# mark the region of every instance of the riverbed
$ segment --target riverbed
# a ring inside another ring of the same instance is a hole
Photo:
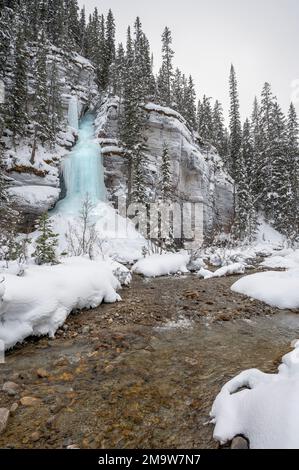
[[[212,439],[213,426],[208,424],[211,405],[223,384],[243,369],[256,367],[266,372],[275,372],[282,356],[291,349],[290,342],[299,337],[299,312],[280,311],[231,292],[230,287],[240,276],[206,280],[191,275],[149,279],[135,276],[130,287],[121,291],[123,302],[110,305],[103,305],[96,309],[72,314],[54,339],[44,338],[30,340],[7,355],[5,364],[0,366],[0,385],[9,380],[17,384],[19,388],[15,397],[0,391],[0,407],[8,407],[18,402],[18,408],[11,414],[6,431],[0,437],[0,448],[64,448],[70,446],[86,448],[217,448],[219,444]],[[19,400],[25,397],[30,397],[22,404]]]

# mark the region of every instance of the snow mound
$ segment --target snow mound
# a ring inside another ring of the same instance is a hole
[[[221,277],[226,276],[238,274],[244,274],[246,267],[247,266],[243,263],[233,263],[229,265],[221,267],[214,272],[210,271],[206,269],[202,268],[198,271],[197,275],[204,278],[204,279],[208,279],[217,277]]]
[[[162,276],[179,273],[184,273],[188,272],[187,265],[190,260],[190,256],[186,253],[182,252],[180,253],[168,253],[160,255],[153,255],[146,258],[140,260],[132,267],[132,271],[145,276],[146,277],[153,277]]]
[[[282,362],[278,370],[278,374],[266,374],[256,369],[244,371],[226,384],[216,398],[211,411],[212,421],[215,425],[214,438],[222,443],[232,440],[237,435],[244,435],[249,439],[251,448],[264,449],[284,449],[299,448],[299,342],[297,341],[294,350],[283,357]]]
[[[116,291],[121,285],[113,274],[111,265],[106,262],[91,261],[84,258],[67,258],[63,263],[55,266],[30,266],[23,277],[9,274],[5,276],[5,283],[0,284],[0,324],[0,338],[5,344],[7,350],[31,335],[37,336],[46,335],[53,337],[58,328],[64,323],[68,315],[76,309],[95,308],[103,302],[111,303],[122,300]]]
[[[53,207],[59,198],[60,193],[60,189],[55,187],[46,186],[28,185],[30,186],[13,187],[9,189],[9,192],[16,204],[25,209],[40,213],[47,211],[49,208]]]
[[[277,272],[271,271],[263,273],[259,273],[246,276],[239,280],[231,287],[232,291],[239,293],[264,302],[273,307],[276,307],[280,309],[294,309],[299,308],[299,268],[284,272]]]
[[[280,251],[276,254],[268,258],[260,264],[261,266],[274,269],[282,268],[283,269],[288,269],[299,268],[299,250],[286,249]]]

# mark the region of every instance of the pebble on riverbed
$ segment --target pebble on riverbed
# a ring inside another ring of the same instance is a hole
[[[234,438],[231,443],[231,449],[249,449],[249,445],[248,440],[241,436],[238,436]]]
[[[13,382],[9,381],[7,382],[5,382],[2,388],[3,392],[7,393],[9,396],[13,396],[17,395],[17,394],[19,390],[19,385]]]

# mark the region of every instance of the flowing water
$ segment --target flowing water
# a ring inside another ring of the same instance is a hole
[[[68,329],[54,340],[42,339],[10,354],[1,369],[1,381],[12,379],[21,384],[20,396],[36,397],[41,401],[34,407],[20,406],[11,418],[6,432],[0,438],[0,447],[56,448],[74,444],[82,448],[216,448],[218,444],[212,439],[213,425],[207,424],[212,403],[224,383],[244,369],[256,367],[266,372],[275,372],[282,356],[291,350],[290,342],[299,337],[299,317],[295,314],[270,309],[260,303],[229,293],[230,284],[236,279],[218,279],[203,281],[194,276],[146,280],[135,277],[131,288],[122,291],[123,303],[107,305],[68,318]],[[233,320],[212,322],[210,317],[226,307]],[[0,393],[2,406],[10,406],[17,397],[8,397]],[[247,312],[259,315],[248,318],[240,318]],[[46,370],[43,377],[38,377],[38,368]]]
[[[82,203],[88,194],[90,202],[94,205],[101,201],[104,201],[106,193],[104,182],[104,173],[100,148],[95,140],[94,133],[94,116],[88,113],[80,122],[77,143],[70,154],[64,158],[62,169],[66,190],[66,197],[57,204],[55,211],[60,213],[69,214],[77,214],[82,206]]]

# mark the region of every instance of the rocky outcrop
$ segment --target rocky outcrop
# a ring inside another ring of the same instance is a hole
[[[191,132],[182,116],[171,109],[149,103],[144,107],[148,117],[146,128],[147,160],[147,188],[150,199],[154,201],[159,194],[159,182],[161,178],[161,165],[163,146],[167,146],[171,157],[173,194],[176,200],[183,202],[202,202],[204,210],[204,223],[206,232],[216,227],[228,229],[231,223],[233,212],[233,192],[232,181],[225,171],[221,159],[212,147],[205,147],[200,140],[199,136]],[[102,149],[106,180],[106,185],[111,198],[125,194],[127,189],[128,181],[128,163],[123,150],[119,145],[117,139],[119,128],[119,100],[110,96],[99,108],[96,123],[97,133]]]

